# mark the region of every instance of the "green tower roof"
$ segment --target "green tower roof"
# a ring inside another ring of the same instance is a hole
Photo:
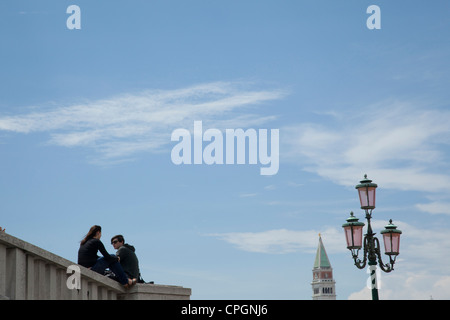
[[[320,235],[319,233],[319,243],[316,255],[314,266],[314,268],[331,268],[331,265],[329,260],[325,249]]]

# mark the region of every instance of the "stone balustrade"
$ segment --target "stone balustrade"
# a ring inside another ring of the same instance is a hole
[[[0,299],[23,300],[168,300],[172,299],[183,300],[190,300],[191,289],[179,286],[151,284],[139,284],[127,289],[117,282],[105,276],[99,274],[70,261],[10,235],[4,232],[0,232]],[[79,267],[80,283],[79,289],[70,289],[67,283],[72,273],[67,267],[74,266]]]

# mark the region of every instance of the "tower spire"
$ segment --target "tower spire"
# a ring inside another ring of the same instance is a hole
[[[319,232],[319,242],[316,254],[316,256],[313,268],[313,280],[311,284],[313,291],[313,300],[336,300],[335,286],[335,282],[333,278],[333,271],[320,234]]]
[[[319,232],[319,243],[316,255],[314,266],[314,268],[331,268],[331,265],[329,259],[322,241],[321,235]]]

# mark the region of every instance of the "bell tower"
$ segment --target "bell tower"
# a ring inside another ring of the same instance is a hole
[[[311,283],[313,292],[312,296],[313,300],[336,300],[335,282],[333,276],[333,271],[329,260],[322,241],[321,235],[319,233],[319,242],[315,260],[313,270],[313,280]]]

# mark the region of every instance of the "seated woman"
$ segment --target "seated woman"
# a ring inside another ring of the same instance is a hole
[[[95,225],[90,228],[88,233],[80,243],[80,247],[78,253],[78,264],[83,266],[103,275],[106,268],[108,268],[116,275],[119,282],[126,287],[136,284],[136,278],[132,279],[128,278],[120,264],[117,256],[109,254],[100,240],[101,236],[101,226]],[[103,257],[98,257],[97,253],[99,250]]]

